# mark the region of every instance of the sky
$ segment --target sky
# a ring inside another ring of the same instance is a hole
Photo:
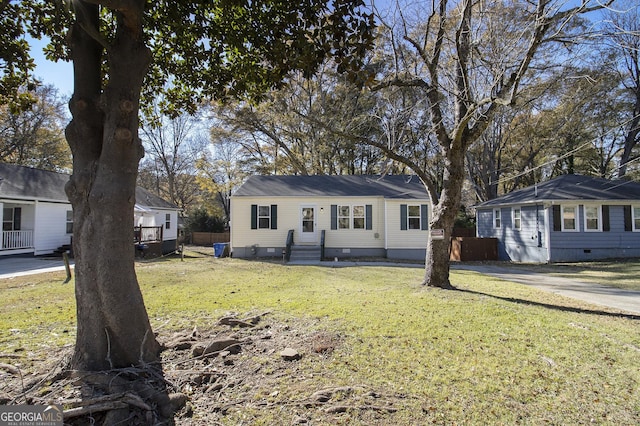
[[[62,61],[55,62],[49,61],[44,57],[43,48],[47,43],[47,39],[39,40],[28,37],[28,41],[31,47],[31,54],[36,63],[36,68],[34,72],[35,77],[47,84],[52,84],[58,88],[60,95],[66,98],[70,98],[73,93],[73,67],[71,63]],[[377,3],[385,4],[385,2],[378,0]],[[570,4],[575,0],[570,0]]]
[[[48,43],[44,40],[28,39],[31,49],[31,54],[36,64],[36,68],[34,72],[34,76],[46,84],[51,84],[57,87],[60,95],[66,98],[70,98],[73,92],[73,67],[70,62],[58,61],[57,63],[46,60],[43,53],[43,48]]]

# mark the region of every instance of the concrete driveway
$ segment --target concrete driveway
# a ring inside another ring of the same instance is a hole
[[[518,267],[512,267],[500,265],[470,264],[458,264],[452,263],[452,269],[469,270],[506,280],[532,286],[550,292],[594,304],[616,309],[625,312],[640,314],[640,291],[627,290],[565,278],[552,276],[538,271],[529,270]]]
[[[64,263],[61,257],[48,257],[18,256],[5,256],[0,258],[0,279],[10,278],[18,276],[58,271],[65,271]],[[73,266],[73,259],[70,259],[71,268]]]

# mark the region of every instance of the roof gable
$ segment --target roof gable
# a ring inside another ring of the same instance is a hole
[[[49,171],[11,164],[0,163],[0,198],[14,198],[30,200],[42,200],[62,202],[69,202],[64,189],[68,181],[70,176],[66,174]],[[172,209],[176,209],[176,206],[140,187],[136,187],[136,203],[141,206],[148,207]]]
[[[253,175],[235,192],[234,197],[252,196],[257,197],[272,197],[276,196],[297,197],[368,197],[375,196],[387,198],[406,199],[425,199],[429,198],[425,187],[417,176],[405,175],[386,175],[382,176],[368,175],[329,175],[295,176],[287,175],[267,176]]]
[[[632,181],[614,180],[609,180],[595,177],[571,174],[572,175],[563,175],[542,183],[518,190],[479,204],[477,207],[493,206],[510,204],[523,204],[541,202],[586,201],[640,201],[640,183]]]

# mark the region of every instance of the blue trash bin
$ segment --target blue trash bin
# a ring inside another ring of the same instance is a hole
[[[224,254],[226,247],[228,243],[214,243],[213,246],[214,252],[214,256],[218,258],[224,256]]]

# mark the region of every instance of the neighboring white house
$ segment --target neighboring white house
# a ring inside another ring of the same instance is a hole
[[[0,242],[0,255],[27,254],[40,255],[54,253],[59,247],[70,245],[73,232],[73,215],[71,206],[64,190],[69,175],[14,165],[0,163],[0,210],[2,222],[2,238]],[[166,253],[175,250],[177,245],[177,232],[178,211],[177,207],[139,187],[136,190],[136,201],[134,222],[135,228],[132,232],[132,241],[139,236],[142,241],[162,240],[162,251]]]
[[[255,257],[281,257],[291,247],[291,259],[313,258],[378,257],[424,260],[428,233],[429,198],[424,186],[417,176],[395,175],[375,176],[365,175],[319,176],[251,176],[231,198],[231,250],[234,257],[244,258]]]

